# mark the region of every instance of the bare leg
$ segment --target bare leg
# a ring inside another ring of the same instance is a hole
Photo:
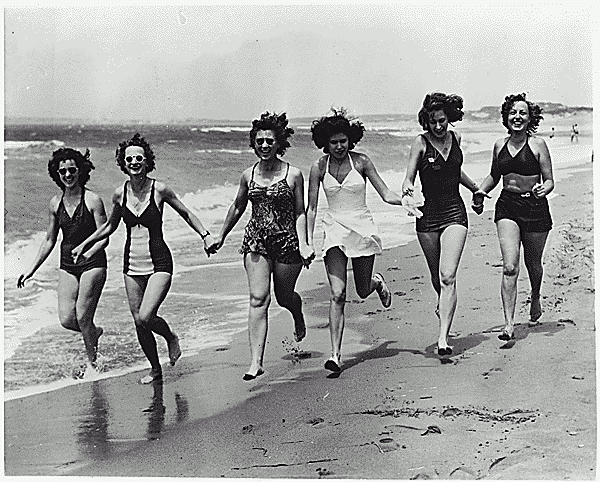
[[[516,222],[508,219],[500,219],[497,223],[497,228],[503,262],[503,272],[501,288],[501,293],[505,322],[505,332],[510,338],[514,333],[514,315],[516,303],[517,291],[517,282],[520,266],[520,245],[521,239],[520,230]]]
[[[94,323],[94,316],[106,279],[106,268],[94,268],[81,274],[79,282],[79,292],[77,298],[76,307],[77,321],[82,333],[89,362],[92,363],[96,362],[98,340],[103,331],[102,328],[96,327]]]
[[[344,308],[346,300],[347,274],[347,257],[339,248],[335,247],[328,250],[325,257],[325,265],[330,285],[330,297],[329,320],[332,354],[331,360],[335,363],[330,364],[332,371],[339,371],[341,355],[341,347],[345,321]]]
[[[424,253],[429,270],[432,285],[437,295],[436,314],[439,320],[439,299],[441,291],[439,274],[440,264],[440,252],[441,248],[440,237],[440,232],[417,232],[417,237]]]
[[[167,294],[171,283],[171,275],[167,273],[155,273],[149,276],[131,276],[125,275],[125,284],[130,308],[136,327],[137,336],[143,351],[150,363],[152,368],[149,376],[141,380],[146,384],[162,376],[162,370],[160,365],[156,342],[153,332],[159,334],[165,338],[168,343],[177,340],[176,336],[170,329],[166,321],[156,314]]]
[[[528,233],[523,233],[523,238],[522,240],[524,252],[524,260],[531,286],[530,324],[534,326],[542,315],[542,311],[540,299],[540,293],[543,275],[542,256],[549,232],[530,232]]]
[[[460,225],[451,225],[444,230],[440,237],[440,251],[439,274],[440,286],[439,309],[440,328],[438,340],[438,348],[445,348],[447,354],[452,353],[447,341],[448,334],[452,325],[457,303],[456,280],[456,276],[460,260],[467,236],[467,228]]]
[[[274,290],[276,299],[279,305],[287,309],[292,314],[294,322],[294,335],[296,343],[302,341],[306,334],[306,329],[305,322],[302,310],[302,300],[299,294],[295,290],[296,283],[302,269],[302,264],[286,264],[274,262],[273,267]]]
[[[272,268],[270,260],[260,254],[254,253],[247,253],[244,258],[244,264],[247,274],[250,298],[248,323],[249,329],[249,340],[251,356],[251,363],[249,368],[244,377],[245,380],[250,380],[262,374],[263,372],[263,362],[268,326],[268,310],[271,299],[270,291],[271,275]]]
[[[79,281],[77,277],[61,269],[59,272],[59,278],[57,291],[58,301],[58,313],[60,322],[63,327],[71,331],[81,332],[77,319],[76,307],[79,290]]]

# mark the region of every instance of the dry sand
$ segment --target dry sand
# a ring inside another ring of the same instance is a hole
[[[284,478],[451,479],[596,479],[596,406],[592,170],[590,164],[556,185],[557,196],[550,201],[554,224],[545,253],[542,325],[527,328],[529,283],[523,264],[519,278],[516,341],[505,343],[496,338],[503,323],[500,295],[501,257],[491,210],[470,218],[470,230],[457,281],[459,302],[453,329],[454,356],[444,364],[434,352],[437,330],[434,293],[418,243],[386,251],[375,261],[395,295],[391,309],[383,310],[376,295],[360,302],[351,283],[349,287],[343,354],[344,368],[339,377],[321,368],[330,351],[327,321],[328,292],[322,263],[301,274],[300,285],[305,302],[308,336],[300,346],[311,358],[296,358],[290,314],[272,309],[264,375],[251,383],[240,380],[250,357],[245,333],[237,336],[232,344],[186,358],[165,373],[165,384],[153,387],[137,385],[140,373],[70,387],[5,403],[5,475],[136,476]]]

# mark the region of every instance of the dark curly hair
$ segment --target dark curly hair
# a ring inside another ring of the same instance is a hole
[[[529,121],[527,129],[527,134],[530,136],[537,131],[540,122],[543,118],[542,114],[542,110],[538,105],[526,100],[526,93],[519,94],[507,95],[501,107],[502,123],[507,129],[508,133],[512,132],[508,127],[508,116],[511,109],[516,102],[522,101],[527,104],[529,113]]]
[[[463,98],[455,94],[447,94],[439,92],[435,92],[426,95],[421,108],[418,114],[418,121],[425,131],[429,131],[430,129],[429,124],[433,117],[435,111],[443,110],[448,119],[449,123],[451,123],[462,120],[464,114],[462,110],[463,106]]]
[[[76,164],[79,171],[79,175],[78,179],[79,185],[83,187],[88,181],[90,177],[90,172],[95,169],[93,164],[90,160],[90,152],[87,148],[84,155],[76,149],[62,147],[53,152],[51,159],[48,162],[48,172],[53,181],[64,191],[65,187],[61,179],[58,171],[60,162],[68,160],[73,160]]]
[[[147,166],[146,169],[147,174],[155,169],[155,156],[148,142],[137,132],[131,139],[120,143],[115,153],[116,161],[120,168],[125,174],[129,174],[125,166],[125,151],[128,147],[135,146],[143,148]]]
[[[329,142],[332,136],[339,134],[343,134],[348,137],[349,145],[349,150],[352,150],[358,142],[362,139],[365,129],[364,125],[357,119],[351,119],[348,115],[346,109],[342,107],[338,110],[331,108],[332,115],[325,116],[313,121],[311,127],[312,139],[315,145],[325,153],[329,153]]]
[[[252,128],[249,134],[250,140],[250,146],[254,151],[257,132],[261,130],[272,130],[275,136],[277,144],[277,149],[276,153],[279,155],[284,155],[290,144],[288,140],[294,132],[294,129],[288,127],[288,120],[285,113],[278,114],[274,113],[269,113],[268,111],[260,115],[260,119],[253,120],[252,124]]]

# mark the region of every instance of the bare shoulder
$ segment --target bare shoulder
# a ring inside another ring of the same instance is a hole
[[[367,169],[373,167],[373,163],[369,157],[365,154],[357,152],[352,151],[348,154],[351,156],[355,169],[362,173]]]
[[[460,132],[452,130],[451,132],[453,132],[455,137],[456,137],[458,143],[460,144],[462,139],[462,136]]]
[[[85,200],[86,204],[90,207],[96,207],[102,204],[102,200],[100,196],[96,193],[86,188],[85,191]]]
[[[325,154],[315,161],[311,167],[311,171],[315,168],[319,174],[321,178],[324,173],[327,165],[328,154]]]
[[[291,178],[295,179],[299,179],[303,178],[303,174],[301,170],[298,168],[290,164],[288,173]]]
[[[114,192],[112,196],[112,200],[113,204],[122,204],[122,203],[124,196],[125,185],[123,184],[117,187]]]
[[[62,194],[56,194],[50,199],[49,206],[50,211],[57,213],[62,197]]]
[[[495,141],[494,146],[494,152],[498,152],[504,145],[508,140],[509,139],[509,135],[505,137],[499,138]]]
[[[529,137],[529,142],[530,146],[540,149],[546,148],[546,143],[544,139],[540,137],[534,136]]]

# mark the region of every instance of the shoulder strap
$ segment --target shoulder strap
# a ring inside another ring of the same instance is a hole
[[[258,164],[258,162],[256,162],[254,166],[253,166],[251,178],[251,183],[254,179],[254,177],[255,169]]]
[[[125,207],[127,203],[127,192],[128,182],[130,181],[126,181],[124,185],[124,191],[123,198],[122,207]]]

